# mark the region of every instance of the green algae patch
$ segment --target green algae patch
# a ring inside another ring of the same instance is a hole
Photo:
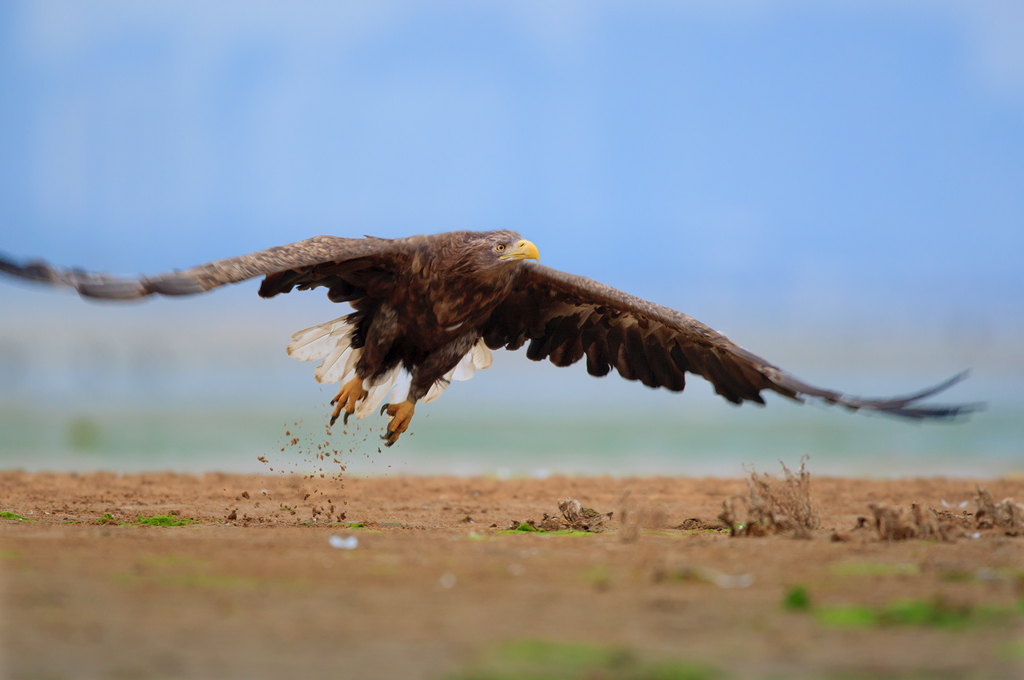
[[[526,639],[511,642],[485,651],[476,663],[464,670],[445,676],[446,680],[547,680],[556,678],[566,680],[588,680],[594,678],[605,680],[717,680],[724,676],[718,669],[705,665],[676,660],[650,660],[624,648],[583,643],[568,643]]]
[[[197,569],[206,565],[208,561],[202,559],[186,555],[148,555],[139,558],[139,563],[144,566],[157,569]]]
[[[853,605],[825,607],[815,610],[815,617],[821,624],[831,627],[850,629],[880,627],[921,627],[960,630],[971,627],[996,625],[1008,623],[1015,617],[1024,614],[1024,605],[1006,606],[951,604],[939,598],[928,600],[899,600],[880,607]]]
[[[10,511],[2,511],[0,514],[0,519],[3,519],[12,521],[31,522],[36,521],[22,516],[14,512]]]
[[[809,611],[811,608],[811,599],[805,587],[801,586],[793,586],[787,593],[783,601],[784,608],[791,611]]]
[[[105,512],[97,521],[98,524],[115,524],[117,523],[113,515],[109,512]]]
[[[495,532],[500,535],[511,535],[535,533],[536,534],[542,534],[548,536],[572,536],[576,537],[583,536],[592,536],[593,532],[568,529],[563,529],[548,531],[535,526],[527,522],[523,522],[514,528],[506,529]]]
[[[185,526],[196,522],[197,521],[189,518],[183,518],[172,515],[158,515],[147,517],[140,515],[137,516],[137,522],[130,524],[137,525],[160,526]]]

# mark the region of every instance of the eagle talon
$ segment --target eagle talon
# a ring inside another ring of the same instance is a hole
[[[414,414],[415,404],[407,400],[397,404],[389,404],[385,405],[385,409],[391,418],[387,428],[386,435],[382,437],[389,448],[392,445],[397,441],[401,434],[406,431]]]
[[[380,415],[383,415],[388,408],[390,407],[390,403],[385,403],[381,406],[380,411]]]
[[[363,387],[363,380],[357,376],[342,386],[336,396],[332,399],[331,403],[335,405],[330,422],[331,426],[335,423],[339,416],[344,412],[344,416],[343,423],[347,425],[349,416],[355,412],[357,403],[366,397],[368,393]]]

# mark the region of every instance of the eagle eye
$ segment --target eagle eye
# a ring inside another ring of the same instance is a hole
[[[495,246],[495,250],[498,252],[503,252],[506,248],[507,247],[503,244],[497,244],[499,245]]]

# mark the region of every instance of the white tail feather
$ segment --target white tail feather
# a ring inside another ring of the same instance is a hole
[[[354,377],[356,365],[361,357],[362,349],[358,348],[353,350],[346,361],[342,372],[343,378],[346,382],[350,379],[350,374]]]
[[[396,403],[407,400],[411,384],[411,374],[403,368],[396,379],[391,395],[390,399],[392,403]]]
[[[343,349],[339,346],[315,371],[316,380],[323,384],[331,384],[342,381],[347,382],[349,371],[349,363],[354,361],[353,355],[357,361],[363,350],[349,347]]]
[[[456,381],[466,381],[472,378],[475,374],[476,368],[473,358],[472,350],[464,356],[457,365],[452,375],[451,380]]]
[[[467,381],[473,377],[477,369],[485,369],[491,367],[493,360],[490,351],[482,339],[482,337],[460,361],[449,379],[453,381]]]
[[[434,383],[423,398],[419,400],[422,403],[429,403],[434,401],[440,397],[450,384],[450,380],[443,378]]]
[[[379,382],[373,385],[369,385],[369,380],[365,380],[363,386],[368,392],[367,396],[360,402],[355,412],[357,419],[361,419],[373,413],[376,408],[382,403],[387,395],[391,390],[400,372],[400,366],[395,366],[382,376]]]
[[[362,354],[362,348],[352,348],[351,344],[356,327],[346,316],[305,329],[294,334],[286,352],[297,360],[307,361],[324,360],[314,373],[317,381],[325,384],[347,382],[355,376],[355,368]],[[357,407],[356,416],[361,419],[373,412],[391,392],[393,402],[406,401],[411,385],[411,374],[399,366],[389,370],[374,386],[364,381],[364,387],[369,392]],[[433,384],[421,402],[428,403],[440,397],[452,381],[466,381],[473,377],[477,369],[488,369],[494,360],[482,337],[454,368]]]
[[[287,346],[287,353],[297,359],[304,361],[311,361],[328,356],[339,345],[350,346],[355,325],[347,321],[347,317],[342,317],[298,332],[292,335],[293,341]]]
[[[487,369],[492,365],[493,361],[491,352],[482,338],[481,338],[471,350],[472,359],[474,366],[478,369]]]

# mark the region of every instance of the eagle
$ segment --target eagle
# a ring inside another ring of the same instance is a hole
[[[225,285],[263,276],[258,295],[267,298],[293,291],[326,287],[328,300],[351,305],[351,313],[295,333],[286,351],[297,360],[322,361],[314,374],[319,383],[340,384],[329,423],[368,416],[379,407],[390,416],[384,441],[390,447],[408,429],[417,404],[436,400],[453,381],[466,380],[491,365],[491,350],[526,348],[526,358],[565,367],[584,360],[588,374],[601,377],[615,370],[622,378],[675,392],[684,390],[687,372],[709,380],[717,394],[736,405],[748,402],[764,405],[763,392],[770,391],[799,402],[809,397],[852,410],[871,411],[906,419],[950,419],[977,410],[979,404],[925,405],[918,403],[964,379],[964,372],[938,385],[898,398],[861,398],[813,386],[738,345],[706,325],[681,312],[633,296],[593,280],[540,265],[538,247],[512,230],[484,232],[463,231],[397,238],[323,236],[155,276],[122,278],[75,269],[58,269],[40,260],[21,264],[0,254],[0,272],[31,281],[76,289],[83,297],[107,300],[131,300],[152,295],[181,296],[200,294]]]

